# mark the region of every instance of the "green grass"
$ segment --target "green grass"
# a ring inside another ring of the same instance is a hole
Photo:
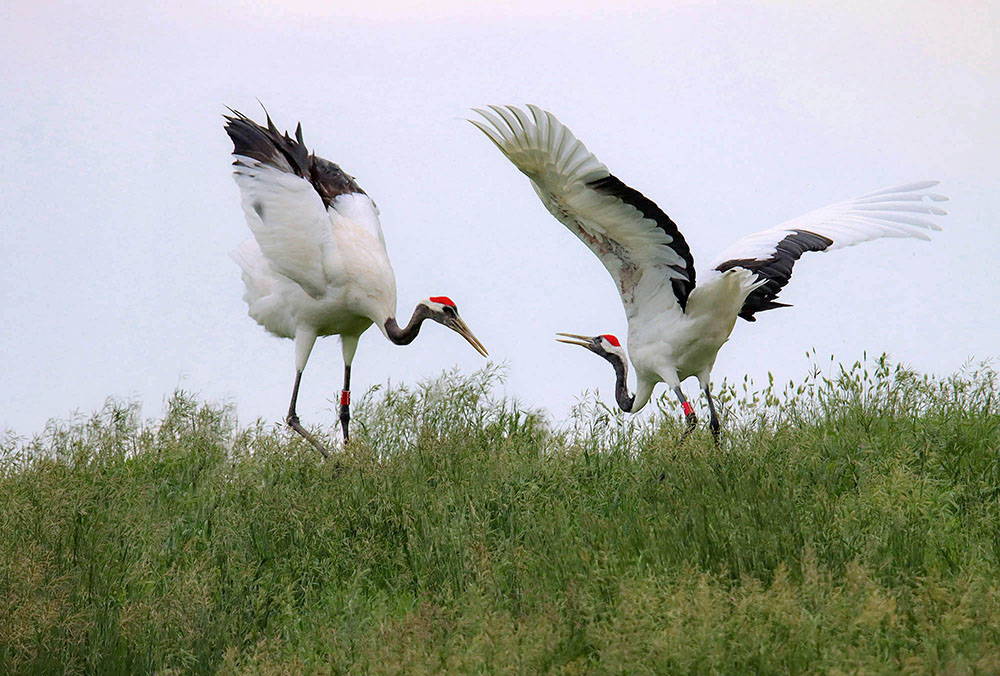
[[[231,410],[176,393],[161,421],[144,421],[137,406],[112,402],[92,418],[52,424],[37,440],[0,440],[0,674],[380,674],[399,673],[718,674],[1000,674],[1000,401],[996,373],[985,367],[934,380],[888,364],[885,358],[824,374],[817,367],[799,387],[720,387],[729,435],[718,450],[704,430],[680,444],[680,417],[669,400],[646,422],[627,420],[588,398],[561,429],[516,403],[493,396],[497,373],[447,374],[435,382],[374,390],[356,407],[357,439],[336,466],[285,431],[262,423],[237,429]]]

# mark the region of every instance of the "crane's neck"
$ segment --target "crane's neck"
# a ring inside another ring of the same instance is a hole
[[[398,345],[406,345],[411,343],[416,337],[424,320],[431,316],[431,310],[421,302],[416,307],[409,321],[405,327],[400,328],[394,316],[387,318],[384,323],[385,332],[388,338],[394,343]]]
[[[637,389],[635,394],[630,394],[628,390],[627,375],[628,371],[627,362],[621,357],[617,355],[609,355],[605,357],[612,365],[615,371],[616,377],[615,395],[617,404],[622,411],[628,413],[636,413],[646,406],[651,397],[656,381],[647,380],[637,373]]]
[[[615,395],[617,403],[621,410],[627,413],[632,412],[635,396],[628,393],[627,374],[627,364],[619,358],[615,358],[608,361],[610,361],[615,371],[616,377]]]

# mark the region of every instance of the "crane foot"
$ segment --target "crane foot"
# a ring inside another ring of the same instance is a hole
[[[286,423],[294,430],[308,441],[326,458],[330,458],[330,453],[322,443],[321,443],[301,425],[297,415],[289,415],[286,419]]]
[[[697,416],[693,411],[685,415],[686,424],[686,428],[681,438],[682,443],[696,428],[697,426]]]

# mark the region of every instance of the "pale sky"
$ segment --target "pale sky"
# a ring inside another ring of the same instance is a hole
[[[849,362],[885,351],[922,371],[943,374],[1000,353],[997,253],[1000,249],[1000,63],[996,42],[1000,8],[997,2],[728,2],[706,3],[509,2],[349,3],[298,0],[278,3],[6,3],[0,9],[0,427],[28,437],[43,430],[46,420],[99,409],[108,396],[142,400],[146,416],[159,416],[164,398],[180,386],[210,400],[234,402],[242,421],[283,419],[293,379],[293,344],[269,336],[247,316],[238,269],[226,253],[249,235],[230,174],[231,145],[221,125],[226,104],[259,119],[258,97],[282,129],[302,122],[307,146],[351,172],[378,204],[397,279],[400,318],[428,295],[450,295],[495,360],[508,364],[506,392],[561,419],[583,391],[594,388],[613,406],[613,373],[606,363],[583,350],[554,342],[554,332],[627,334],[624,313],[612,282],[596,258],[542,207],[527,182],[465,118],[473,105],[532,102],[552,111],[620,178],[655,201],[675,220],[691,246],[699,271],[732,240],[826,204],[893,184],[933,177],[950,200],[933,241],[887,240],[803,258],[780,299],[796,307],[761,314],[755,324],[740,322],[716,363],[715,379],[802,378],[808,349]],[[354,396],[388,379],[413,383],[454,366],[470,372],[484,361],[454,333],[429,324],[411,347],[394,347],[373,328],[363,336],[354,365]],[[333,428],[342,368],[338,338],[320,340],[304,376],[299,409],[303,422]]]

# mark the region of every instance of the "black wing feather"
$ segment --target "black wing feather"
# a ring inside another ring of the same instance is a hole
[[[696,282],[694,262],[690,249],[675,223],[651,200],[638,191],[630,187],[612,174],[586,184],[588,187],[599,193],[617,198],[635,208],[647,219],[652,221],[672,239],[668,246],[684,260],[685,265],[670,265],[671,268],[685,275],[686,279],[672,279],[672,289],[682,310],[686,308],[688,298]]]
[[[286,132],[282,135],[267,115],[267,127],[261,126],[240,112],[230,109],[233,115],[225,116],[226,122],[225,128],[234,145],[233,154],[250,158],[283,171],[297,175],[311,183],[327,208],[338,195],[356,193],[365,194],[356,181],[336,164],[308,152],[304,143],[300,122],[296,127],[295,140]],[[238,159],[233,165],[242,166]]]
[[[741,318],[751,322],[756,321],[754,313],[789,306],[775,300],[780,291],[790,280],[794,264],[805,252],[825,250],[833,244],[833,240],[824,236],[804,230],[795,230],[778,242],[772,255],[765,260],[747,259],[732,259],[717,266],[716,270],[724,272],[735,267],[740,267],[755,272],[759,279],[766,279],[766,283],[752,292],[746,299],[739,314]]]

